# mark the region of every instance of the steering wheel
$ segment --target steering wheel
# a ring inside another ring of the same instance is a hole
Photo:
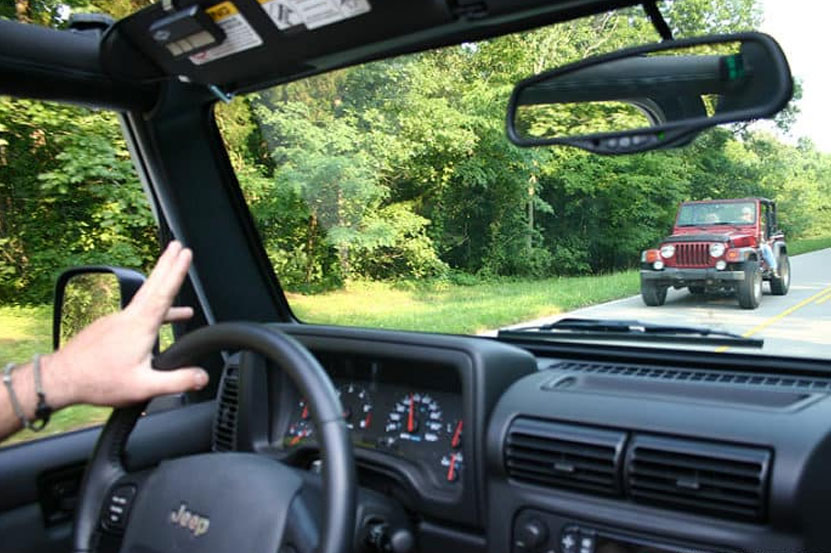
[[[241,548],[252,552],[343,553],[351,547],[354,530],[356,481],[352,448],[339,400],[330,379],[310,352],[287,335],[256,323],[220,323],[188,333],[154,360],[154,367],[163,371],[193,363],[205,354],[224,349],[247,349],[262,355],[286,372],[308,402],[321,447],[323,463],[323,493],[297,470],[264,456],[247,453],[210,453],[165,460],[149,472],[129,473],[122,462],[128,438],[147,403],[114,410],[103,429],[85,473],[75,518],[73,552],[92,553],[100,548],[103,527],[124,532],[121,551],[129,553],[164,553],[198,551],[237,551]],[[322,526],[317,529],[318,508],[322,514]]]

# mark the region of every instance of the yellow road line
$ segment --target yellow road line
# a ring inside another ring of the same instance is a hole
[[[770,326],[776,322],[816,300],[818,304],[828,300],[831,296],[831,286],[805,299],[774,316],[766,320],[760,324],[741,335],[746,338],[751,336]],[[719,352],[725,352],[730,346],[721,346],[714,351]],[[820,299],[820,297],[828,293],[829,295]]]
[[[821,298],[816,301],[816,304],[819,305],[823,304],[828,301],[831,300],[831,293],[830,293],[825,296]]]

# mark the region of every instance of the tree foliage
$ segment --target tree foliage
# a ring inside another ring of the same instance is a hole
[[[36,302],[48,299],[57,273],[68,266],[84,264],[118,264],[142,268],[156,254],[155,227],[147,201],[138,182],[114,115],[106,112],[94,112],[75,107],[48,105],[41,102],[0,98],[0,264],[0,303]]]

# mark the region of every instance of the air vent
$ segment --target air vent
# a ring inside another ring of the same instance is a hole
[[[223,375],[220,385],[219,402],[214,426],[213,441],[213,450],[218,452],[233,451],[236,447],[236,441],[239,393],[239,368],[235,365],[228,365]]]
[[[621,465],[626,433],[524,418],[518,418],[511,424],[505,444],[505,464],[509,476],[515,480],[548,487],[568,488],[608,495],[619,495],[621,491]]]
[[[635,501],[648,503],[722,517],[758,521],[764,519],[766,508],[766,486],[770,463],[770,452],[762,449],[728,446],[709,442],[691,441],[636,435],[631,443],[626,460],[626,483],[629,496]]]
[[[781,375],[715,371],[669,368],[660,368],[626,365],[573,362],[557,362],[547,368],[564,371],[613,375],[654,380],[668,380],[732,385],[765,386],[795,390],[828,392],[831,387],[831,379],[825,378],[809,378]]]

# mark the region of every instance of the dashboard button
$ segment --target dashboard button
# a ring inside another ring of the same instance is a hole
[[[594,553],[595,547],[595,539],[594,535],[588,534],[590,535],[582,534],[580,538],[580,544],[579,553]]]
[[[562,553],[577,553],[578,549],[578,545],[580,537],[578,533],[575,529],[566,529],[562,534],[560,542],[562,550]]]
[[[534,551],[544,545],[548,538],[548,528],[543,522],[535,518],[532,518],[520,524],[517,533],[515,544],[519,547],[523,548],[528,551]]]

